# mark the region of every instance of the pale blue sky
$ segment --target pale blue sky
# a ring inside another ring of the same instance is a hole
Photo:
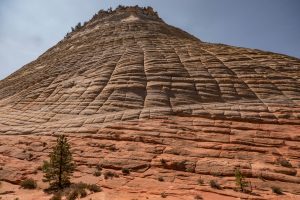
[[[300,58],[300,0],[121,0],[12,0],[0,0],[0,80],[36,58],[63,38],[70,28],[79,22],[83,22],[88,20],[99,10],[111,7],[115,8],[118,4],[129,5],[152,6],[167,23],[178,27],[194,35],[204,41],[259,49],[286,54]]]

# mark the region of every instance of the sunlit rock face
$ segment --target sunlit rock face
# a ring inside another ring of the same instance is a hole
[[[263,199],[272,198],[271,186],[278,186],[287,194],[281,198],[297,198],[300,193],[300,158],[300,60],[293,57],[257,50],[204,42],[181,30],[165,23],[152,8],[121,7],[116,10],[107,12],[101,11],[82,27],[69,34],[60,42],[35,60],[0,82],[0,163],[3,167],[0,171],[0,179],[15,184],[30,174],[39,177],[40,173],[34,174],[36,167],[40,165],[50,151],[57,134],[67,134],[73,146],[74,155],[78,165],[75,181],[91,175],[86,181],[96,182],[105,188],[105,193],[112,199],[118,199],[118,195],[124,194],[124,200],[134,198],[133,192],[140,193],[139,197],[160,198],[162,192],[168,193],[170,198],[179,199],[184,195],[192,199],[198,193],[205,197],[217,199],[238,197],[257,198],[257,196],[233,191],[236,187],[234,177],[235,169],[239,167],[251,184],[253,192]],[[117,180],[106,180],[102,177],[94,178],[92,168],[98,164],[102,165],[103,169],[122,174],[121,169],[128,168],[133,172],[126,177],[121,175]],[[210,188],[209,180],[217,180],[224,189],[219,191]],[[204,180],[203,186],[196,183],[199,178]],[[164,177],[164,181],[158,181],[158,177]],[[291,167],[282,163],[289,162]]]

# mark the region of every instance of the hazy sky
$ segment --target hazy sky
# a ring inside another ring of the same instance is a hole
[[[300,0],[124,0],[120,1],[114,0],[0,0],[0,80],[36,58],[63,38],[70,28],[79,22],[83,22],[88,20],[99,10],[111,7],[115,8],[118,4],[129,5],[152,6],[167,23],[178,27],[194,35],[204,41],[261,49],[291,55],[300,58]]]

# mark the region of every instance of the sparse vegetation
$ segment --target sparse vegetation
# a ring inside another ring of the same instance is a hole
[[[213,180],[211,180],[210,183],[211,188],[218,189],[220,189],[218,190],[222,189],[220,185],[217,181]]]
[[[167,196],[168,195],[164,192],[162,192],[161,195],[162,198],[166,198]]]
[[[37,184],[35,180],[31,178],[30,178],[23,180],[21,183],[21,187],[25,189],[35,189],[37,188]]]
[[[97,177],[101,176],[101,172],[98,170],[94,172],[93,175]]]
[[[74,190],[72,190],[67,196],[66,200],[76,200],[76,199],[79,195],[78,191]]]
[[[56,200],[55,197],[58,200],[62,199],[63,196],[66,196],[66,200],[74,200],[78,198],[83,198],[87,196],[88,195],[87,190],[94,193],[103,191],[102,190],[98,185],[94,184],[88,184],[81,182],[79,183],[73,184],[69,187],[59,191],[59,193],[57,193],[53,196],[51,200]]]
[[[44,181],[49,182],[50,184],[50,188],[55,189],[62,189],[69,186],[70,184],[70,177],[74,171],[75,169],[75,165],[73,161],[72,155],[70,151],[70,146],[68,142],[66,137],[64,135],[60,135],[57,140],[56,146],[54,148],[53,146],[53,150],[50,154],[50,162],[44,161],[43,167],[44,177]]]
[[[245,192],[245,189],[248,185],[248,183],[246,182],[244,177],[242,173],[238,167],[235,171],[235,178],[236,184],[239,190],[243,192]]]
[[[271,188],[273,193],[280,195],[284,194],[283,193],[280,187],[274,186],[272,187]]]
[[[72,33],[73,32],[79,30],[82,26],[80,21],[74,28],[72,26],[71,28]]]
[[[110,178],[113,179],[111,178],[116,177],[118,176],[114,173],[110,171],[106,171],[104,174],[104,178],[106,179]]]
[[[182,171],[187,171],[186,166],[186,160],[182,160],[184,161],[176,162],[174,168],[175,166],[175,169]]]
[[[162,182],[164,181],[164,178],[161,176],[159,176],[158,179],[161,183]]]
[[[87,186],[88,190],[90,190],[92,192],[97,193],[95,192],[100,192],[103,190],[100,188],[101,187],[95,184],[91,184]]]

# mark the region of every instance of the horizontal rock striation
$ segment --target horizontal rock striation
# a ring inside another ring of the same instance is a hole
[[[71,139],[79,166],[78,177],[92,175],[91,169],[86,166],[100,165],[105,169],[119,171],[125,167],[134,172],[120,182],[100,181],[101,185],[115,191],[130,192],[148,190],[139,184],[149,185],[148,195],[160,195],[160,188],[163,184],[168,192],[177,200],[184,194],[192,196],[198,192],[219,194],[234,198],[265,199],[271,198],[270,190],[271,186],[279,186],[291,197],[300,195],[299,178],[300,162],[300,59],[264,51],[203,42],[191,35],[177,28],[167,25],[152,8],[120,7],[112,12],[101,11],[82,27],[70,33],[60,42],[35,60],[0,82],[0,136],[1,140],[0,153],[0,180],[17,183],[28,174],[32,174],[39,163],[47,156],[56,134],[67,134]],[[235,192],[234,172],[237,167],[242,169],[257,196]],[[217,192],[209,187],[209,180],[217,179],[225,190]],[[204,185],[196,184],[200,176],[205,181]],[[164,182],[157,181],[158,176],[164,177]],[[284,165],[287,161],[291,165]]]

